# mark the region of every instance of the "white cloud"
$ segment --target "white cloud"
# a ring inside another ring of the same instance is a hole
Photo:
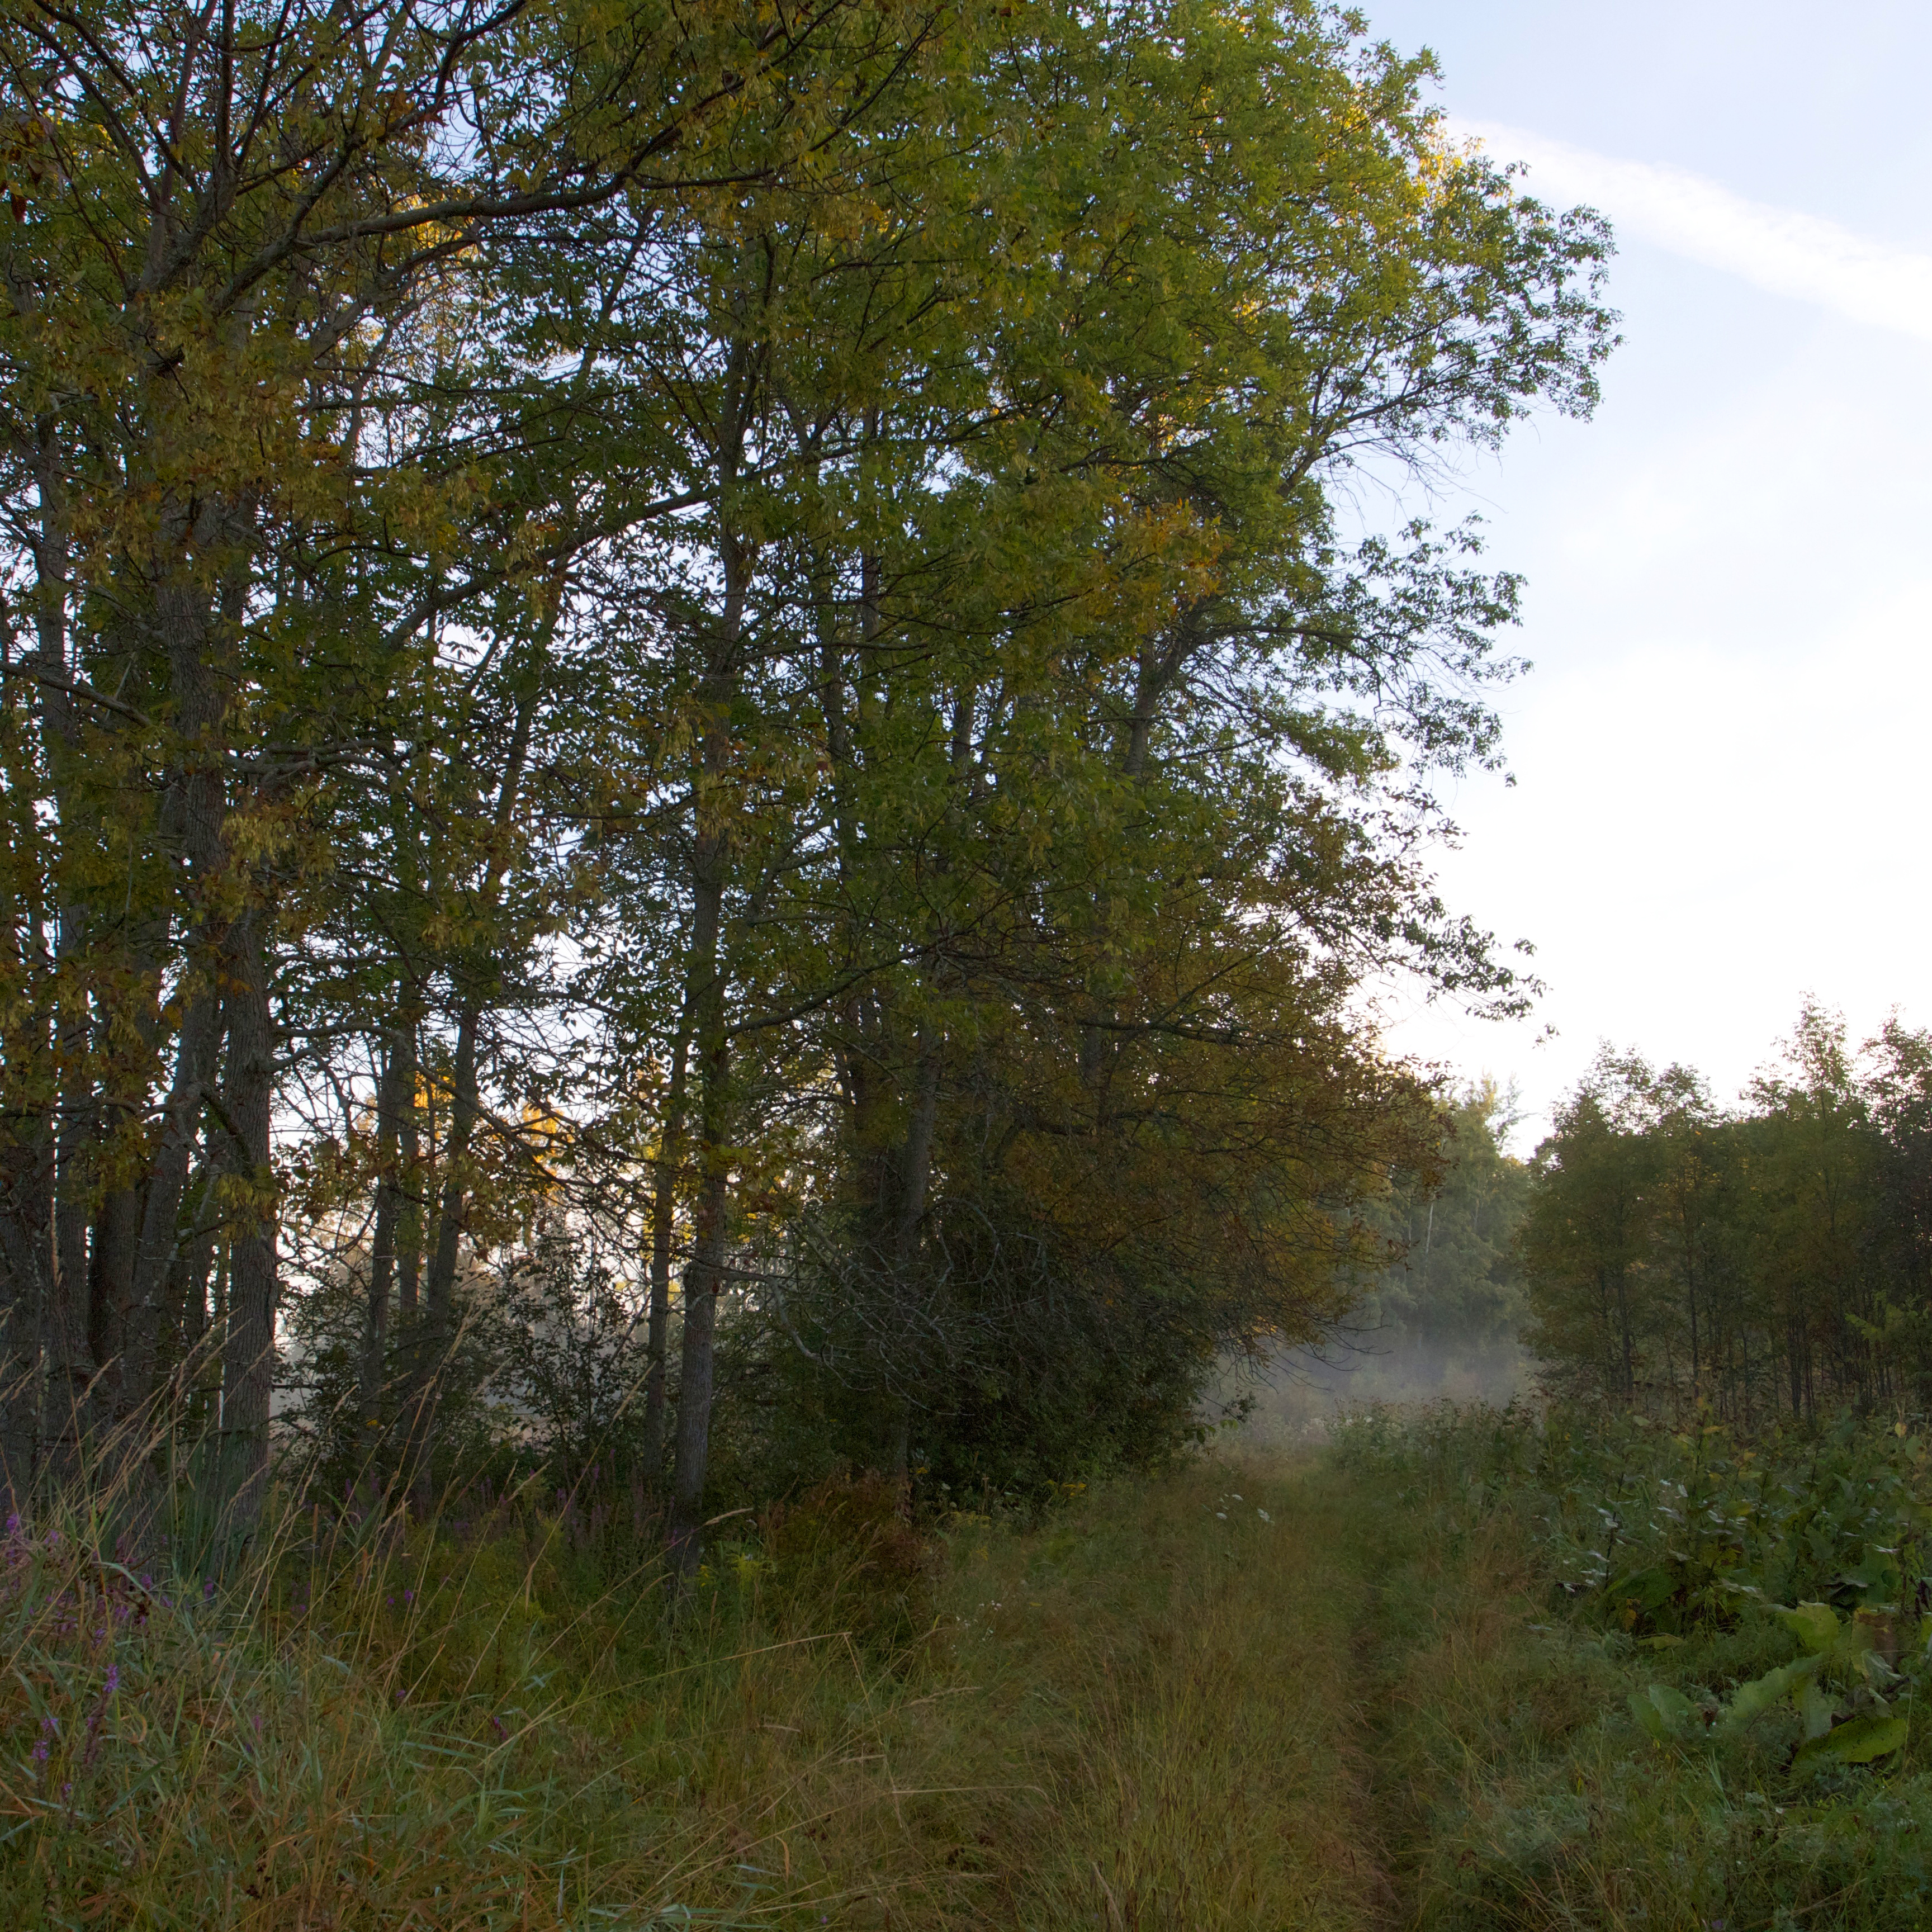
[[[1451,133],[1479,141],[1498,163],[1519,160],[1530,164],[1529,188],[1543,199],[1582,201],[1600,208],[1621,231],[1696,261],[1729,272],[1771,292],[1814,303],[1859,321],[1932,341],[1932,257],[1862,236],[1824,219],[1747,200],[1708,178],[1675,166],[1607,157],[1516,128],[1451,118]]]

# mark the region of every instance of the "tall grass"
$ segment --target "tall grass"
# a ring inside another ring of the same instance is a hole
[[[1008,1870],[1012,1922],[1024,1925],[1198,1930],[1369,1924],[1387,1891],[1363,1748],[1369,1555],[1336,1492],[1298,1474],[1222,1462],[1201,1466],[1132,1498],[1106,1494],[1035,1536],[962,1552],[959,1574],[976,1600],[962,1647],[1004,1653],[1029,1768],[1044,1794]]]
[[[873,1840],[898,1834],[891,1777],[880,1774],[881,1726],[924,1666],[899,1630],[878,1642],[879,1601],[899,1602],[859,1524],[821,1550],[793,1526],[790,1595],[782,1606],[764,1601],[775,1560],[727,1546],[687,1616],[667,1622],[662,1575],[650,1562],[624,1568],[573,1534],[571,1517],[516,1498],[468,1522],[412,1528],[399,1516],[285,1508],[248,1556],[224,1576],[128,1560],[101,1516],[69,1509],[5,1529],[0,1561],[0,1922],[205,1927],[522,1926],[768,1923],[776,1904],[832,1912],[889,1858]]]
[[[1355,1927],[1456,1932],[1916,1928],[1932,1922],[1932,1774],[1913,1710],[1926,1627],[1870,1604],[1924,1573],[1902,1542],[1892,1568],[1874,1561],[1874,1508],[1916,1522],[1918,1448],[1871,1426],[1769,1448],[1540,1424],[1523,1413],[1448,1411],[1360,1423],[1328,1457],[1264,1464],[1204,1460],[1160,1482],[1072,1495],[1042,1525],[971,1517],[916,1534],[883,1483],[832,1482],[786,1506],[718,1523],[696,1591],[670,1615],[648,1522],[550,1494],[464,1498],[436,1524],[289,1498],[246,1552],[178,1534],[170,1565],[142,1567],[108,1516],[69,1512],[0,1533],[0,1925],[220,1928],[902,1928],[944,1932],[1300,1932]],[[1898,1640],[1898,1682],[1844,1654],[1816,1679],[1833,1722],[1881,1689],[1912,1737],[1881,1762],[1808,1766],[1796,1756],[1809,1707],[1790,1697],[1731,1730],[1703,1721],[1794,1654],[1790,1630],[1756,1595],[1796,1580],[1845,1595],[1844,1621]],[[1630,1705],[1659,1686],[1682,1698],[1679,1728],[1652,1736]],[[1578,1569],[1585,1526],[1612,1518],[1615,1545]],[[1802,1553],[1760,1525],[1802,1524]]]
[[[740,1926],[1286,1928],[1363,1923],[1387,1888],[1370,1826],[1362,1736],[1365,1563],[1341,1499],[1300,1478],[1203,1465],[1157,1486],[1075,1498],[1042,1529],[962,1518],[939,1538],[914,1536],[883,1485],[832,1484],[758,1524],[722,1523],[694,1598],[669,1618],[658,1571],[574,1510],[515,1496],[424,1528],[390,1516],[286,1505],[254,1550],[219,1580],[117,1558],[104,1522],[70,1514],[7,1531],[0,1568],[0,1924],[212,1928]]]

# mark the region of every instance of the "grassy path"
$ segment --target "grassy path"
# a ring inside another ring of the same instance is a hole
[[[1213,1462],[1076,1501],[1036,1531],[958,1525],[936,1578],[885,1495],[878,1540],[721,1546],[695,1615],[667,1630],[651,1577],[610,1582],[539,1524],[459,1549],[409,1540],[343,1576],[317,1610],[169,1609],[126,1631],[74,1634],[96,1572],[50,1544],[0,1604],[14,1749],[0,1772],[0,1924],[28,1928],[122,1925],[238,1932],[593,1932],[596,1928],[792,1932],[1390,1932],[1414,1924],[1430,1846],[1426,1802],[1466,1738],[1502,1717],[1483,1633],[1522,1620],[1502,1567],[1428,1530],[1388,1492],[1318,1462],[1258,1467]]]
[[[360,1552],[310,1599],[260,1578],[264,1600],[110,1599],[105,1567],[75,1529],[22,1546],[0,1589],[0,1925],[34,1932],[134,1925],[164,1932],[1921,1932],[1932,1922],[1932,1775],[1916,1762],[1801,1776],[1790,1768],[1798,1717],[1772,1714],[1720,1748],[1659,1744],[1631,1717],[1629,1700],[1659,1680],[1700,1699],[1782,1664],[1792,1640],[1768,1615],[1663,1649],[1589,1618],[1552,1616],[1513,1507],[1477,1508],[1453,1458],[1425,1481],[1400,1462],[1214,1462],[1077,1500],[1036,1530],[958,1522],[940,1562],[901,1518],[890,1485],[832,1485],[737,1546],[720,1541],[688,1615],[667,1623],[653,1574],[622,1571],[533,1515],[464,1544],[403,1535]]]
[[[1016,1740],[1040,1801],[1008,1811],[993,1842],[1001,1906],[980,1919],[1046,1931],[1077,1926],[1279,1932],[1408,1925],[1414,1910],[1402,1852],[1416,1825],[1420,1715],[1429,1708],[1432,1671],[1466,1666],[1469,1633],[1456,1604],[1482,1621],[1508,1576],[1486,1574],[1468,1605],[1477,1552],[1445,1559],[1390,1504],[1312,1464],[1295,1468],[1206,1465],[1148,1490],[1101,1499],[1037,1536],[962,1548],[953,1585],[970,1622],[958,1636],[958,1663],[970,1672],[978,1648],[994,1685],[974,1718]]]

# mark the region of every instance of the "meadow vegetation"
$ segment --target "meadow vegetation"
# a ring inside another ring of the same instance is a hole
[[[7,1827],[0,1883],[12,1923],[180,1925],[1291,1925],[1364,1922],[1385,1885],[1364,1822],[1370,1767],[1358,1727],[1365,1550],[1346,1534],[1348,1496],[1300,1480],[1203,1462],[1151,1487],[1072,1496],[1040,1527],[964,1516],[933,1538],[910,1534],[890,1487],[873,1480],[826,1486],[715,1548],[685,1617],[666,1622],[653,1579],[625,1571],[639,1543],[511,1497],[431,1530],[372,1519],[317,1549],[292,1516],[274,1562],[220,1581],[129,1574],[74,1523],[10,1536],[4,1597]]]
[[[1926,1910],[1932,1781],[1912,1714],[1927,1661],[1923,1438],[1873,1423],[1739,1445],[1717,1424],[1677,1434],[1638,1420],[1452,1408],[1359,1416],[1327,1451],[1288,1463],[1215,1452],[1158,1479],[1069,1495],[1035,1521],[966,1514],[916,1535],[879,1480],[835,1482],[719,1536],[686,1617],[664,1619],[651,1538],[530,1496],[477,1496],[434,1526],[345,1513],[316,1544],[320,1511],[280,1518],[275,1558],[225,1578],[131,1572],[78,1522],[9,1533],[4,1575],[5,1826],[0,1884],[12,1923],[213,1926],[1388,1927],[1913,1927]]]
[[[1932,1772],[1917,1696],[1932,1678],[1925,1538],[1928,1444],[1915,1423],[1850,1418],[1742,1441],[1708,1416],[1679,1432],[1628,1414],[1444,1409],[1424,1416],[1364,1415],[1342,1431],[1337,1457],[1411,1518],[1437,1581],[1402,1578],[1391,1594],[1411,1632],[1391,1695],[1409,1714],[1389,1732],[1385,1774],[1403,1786],[1414,1923],[1431,1927],[1916,1928],[1932,1904]]]

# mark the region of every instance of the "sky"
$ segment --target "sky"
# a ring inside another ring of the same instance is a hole
[[[1515,1144],[1526,1151],[1602,1042],[1698,1067],[1726,1100],[1772,1058],[1808,995],[1841,1012],[1860,1039],[1897,1008],[1907,1024],[1932,1028],[1932,901],[1924,862],[1932,748],[1932,125],[1922,93],[1932,61],[1932,6],[1876,3],[1840,14],[1812,5],[1369,0],[1370,31],[1405,50],[1432,47],[1443,70],[1438,103],[1498,160],[1523,160],[1540,198],[1598,207],[1617,231],[1608,296],[1624,319],[1594,422],[1534,421],[1433,508],[1438,524],[1478,509],[1489,524],[1488,562],[1527,576],[1525,624],[1503,641],[1535,667],[1501,696],[1514,788],[1486,776],[1464,782],[1454,803],[1463,842],[1438,867],[1445,898],[1506,940],[1528,938],[1548,992],[1529,1022],[1496,1025],[1399,994],[1388,1003],[1389,1044],[1400,1051],[1518,1084],[1526,1114]]]

